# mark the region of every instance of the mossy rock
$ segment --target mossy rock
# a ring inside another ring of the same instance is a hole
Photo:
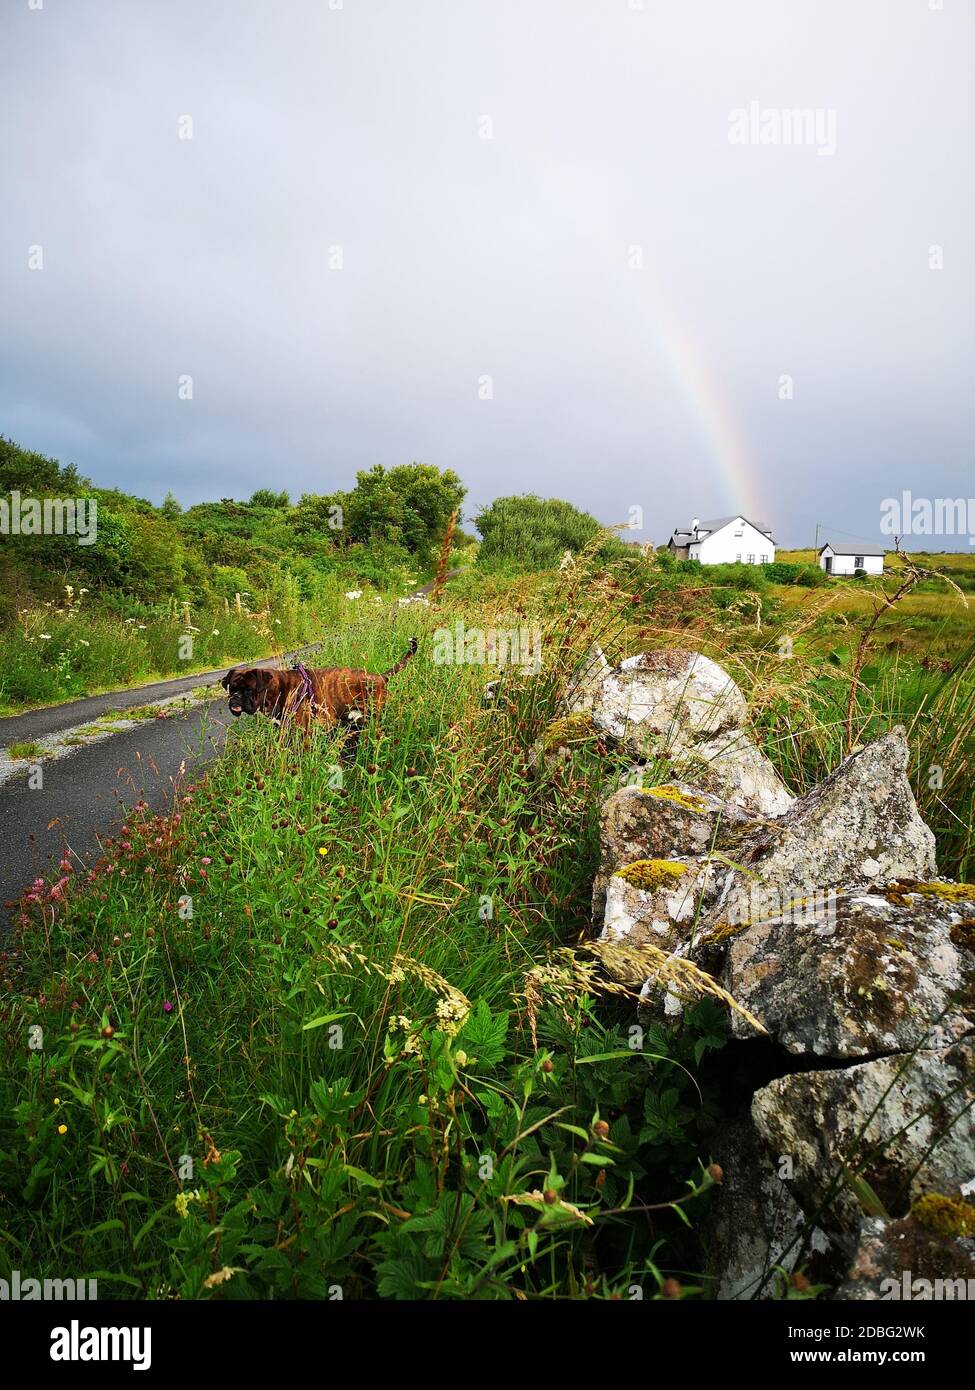
[[[945,903],[954,904],[962,902],[975,901],[975,884],[950,882],[936,880],[924,881],[909,879],[900,879],[886,886],[885,895],[888,900],[902,906],[908,906],[910,897],[917,895],[935,898]]]
[[[645,859],[636,861],[618,870],[616,875],[631,885],[643,891],[651,892],[661,888],[672,887],[687,873],[688,865],[676,861]]]
[[[959,1237],[975,1236],[975,1204],[962,1199],[930,1191],[913,1204],[911,1214],[922,1225],[943,1235]]]
[[[657,799],[670,801],[685,809],[702,815],[707,809],[707,804],[704,799],[682,791],[677,787],[670,784],[666,784],[650,788],[644,789],[646,794]]]

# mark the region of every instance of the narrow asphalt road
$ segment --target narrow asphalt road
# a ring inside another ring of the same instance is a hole
[[[186,778],[193,778],[222,748],[230,718],[223,703],[216,700],[162,720],[151,720],[103,741],[79,748],[68,756],[47,760],[42,764],[43,786],[31,789],[28,771],[0,786],[0,933],[9,925],[11,909],[6,904],[16,900],[35,877],[48,874],[64,847],[89,865],[99,856],[99,837],[113,834],[127,808],[143,797],[158,813],[172,805],[175,779],[184,760]]]
[[[219,669],[100,695],[81,698],[64,704],[32,710],[0,719],[0,746],[7,746],[14,742],[38,739],[96,721],[107,712],[124,710],[139,705],[149,704],[183,694],[222,679],[228,668],[222,665]],[[255,666],[279,665],[287,662],[292,654],[280,657],[271,657],[249,663]],[[303,653],[318,648],[314,647],[304,648]]]

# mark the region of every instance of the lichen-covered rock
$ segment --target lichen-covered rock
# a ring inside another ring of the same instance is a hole
[[[723,1184],[714,1190],[702,1218],[701,1242],[706,1254],[711,1296],[720,1301],[780,1298],[782,1280],[775,1267],[791,1272],[799,1260],[811,1257],[827,1266],[832,1250],[824,1234],[813,1227],[804,1241],[807,1219],[747,1119],[738,1119],[722,1127],[712,1144],[712,1159],[723,1169]]]
[[[971,1299],[975,1290],[975,1242],[955,1239],[927,1228],[912,1216],[895,1221],[875,1217],[864,1220],[846,1281],[835,1292],[835,1299],[853,1301],[892,1300]]]
[[[747,902],[756,879],[792,900],[834,890],[882,885],[900,878],[931,880],[937,875],[934,836],[920,816],[906,774],[908,750],[904,728],[898,727],[845,760],[837,769],[775,821],[764,826],[741,847],[738,860],[745,870],[731,886],[725,909],[738,921],[747,920]]]
[[[642,859],[659,860],[697,857],[711,850],[719,835],[726,839],[736,827],[739,832],[746,824],[745,817],[732,808],[726,808],[720,798],[697,790],[683,783],[676,782],[652,787],[633,785],[622,788],[607,799],[602,806],[600,828],[601,860],[593,885],[593,921],[601,922],[605,904],[608,879],[620,868]]]
[[[909,749],[900,727],[847,759],[813,791],[796,801],[742,727],[746,710],[740,691],[721,668],[694,653],[669,652],[634,658],[603,677],[591,703],[592,723],[643,761],[666,762],[675,781],[658,787],[625,786],[602,806],[601,864],[593,892],[594,918],[653,1016],[677,1016],[683,1003],[670,964],[679,956],[722,978],[729,995],[789,1053],[826,1062],[864,1058],[846,1069],[806,1069],[772,1080],[753,1095],[750,1123],[731,1125],[720,1161],[727,1175],[707,1236],[714,1293],[721,1299],[766,1296],[775,1285],[764,1278],[777,1263],[791,1269],[797,1235],[815,1221],[818,1256],[826,1262],[854,1257],[843,1297],[876,1298],[877,1276],[907,1247],[920,1265],[940,1241],[960,1260],[970,1239],[932,1225],[955,1212],[950,1197],[975,1174],[975,886],[937,881],[934,837],[919,815],[906,773]],[[888,1215],[861,1240],[861,1223],[879,1201]],[[753,1024],[732,1011],[733,1036],[750,1037]]]
[[[975,918],[975,900],[948,902],[932,893],[894,901],[878,892],[819,896],[769,921],[755,924],[730,941],[724,983],[733,997],[759,1019],[789,1052],[827,1058],[844,1058],[949,1046],[975,1025],[975,955],[964,944],[965,927]],[[752,1032],[740,1015],[732,1015],[733,1034],[744,1038]]]
[[[721,797],[726,803],[749,814],[767,817],[781,816],[793,806],[795,799],[778,775],[770,760],[741,729],[720,732],[708,739],[687,744],[680,740],[671,745],[668,756],[674,772],[686,782]]]
[[[975,1146],[975,1038],[969,1037],[949,1048],[874,1059],[842,1070],[806,1071],[775,1079],[755,1094],[751,1109],[755,1126],[773,1156],[787,1156],[792,1166],[792,1192],[802,1207],[851,1257],[856,1249],[864,1211],[856,1185],[864,1180],[894,1220],[907,1215],[912,1205],[927,1192],[957,1192],[971,1179]]]
[[[668,650],[637,655],[624,660],[619,667],[605,674],[593,698],[592,713],[595,726],[621,743],[635,758],[647,760],[658,756],[677,740],[705,739],[722,731],[740,727],[747,716],[747,706],[741,690],[721,666],[697,652]]]
[[[714,794],[742,811],[761,816],[777,816],[789,808],[794,800],[767,757],[741,729],[748,710],[740,688],[720,665],[697,652],[665,651],[635,655],[611,670],[600,649],[595,647],[571,680],[566,698],[567,709],[590,712],[596,729],[620,744],[635,758],[661,766],[677,779]]]

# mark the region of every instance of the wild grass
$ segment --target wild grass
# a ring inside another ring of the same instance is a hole
[[[42,756],[44,752],[42,745],[36,741],[22,741],[11,743],[7,749],[7,754],[11,759],[22,760],[36,758]]]
[[[99,718],[99,725],[108,725],[119,722],[145,720],[166,716],[166,707],[148,704],[131,706],[116,710],[105,711]]]

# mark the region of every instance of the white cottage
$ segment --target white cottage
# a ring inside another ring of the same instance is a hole
[[[696,560],[703,564],[730,564],[734,563],[755,564],[772,563],[775,559],[776,546],[769,528],[739,515],[703,521],[695,517],[688,528],[676,528],[667,546],[677,558]]]
[[[819,564],[827,575],[851,576],[861,572],[871,575],[881,575],[884,570],[885,549],[862,545],[856,550],[835,548],[828,541],[819,551]]]

